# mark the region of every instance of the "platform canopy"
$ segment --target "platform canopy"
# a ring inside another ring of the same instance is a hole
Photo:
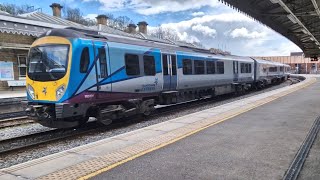
[[[319,8],[320,4],[320,0],[220,0],[225,3],[226,3],[250,16],[273,29],[289,39],[302,49],[306,57],[320,57],[320,12]]]

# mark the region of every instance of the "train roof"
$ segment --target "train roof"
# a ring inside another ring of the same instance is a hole
[[[149,36],[144,38],[139,38],[136,36],[124,36],[123,33],[109,33],[88,29],[80,29],[69,27],[70,28],[58,29],[52,29],[45,33],[40,36],[40,38],[46,36],[57,36],[73,38],[81,38],[88,39],[99,40],[118,43],[122,43],[141,46],[146,46],[154,48],[159,48],[163,52],[170,53],[177,52],[181,52],[187,54],[191,56],[201,56],[207,58],[217,59],[234,60],[241,61],[252,62],[254,59],[249,57],[230,55],[218,54],[214,53],[209,50],[189,45],[185,43],[163,40],[156,38],[150,38]],[[258,61],[262,63],[271,64],[277,64],[274,62],[268,61],[260,59],[255,59]]]
[[[281,66],[285,65],[285,64],[277,62],[267,60],[254,58],[257,62],[261,64],[265,64],[274,65]]]

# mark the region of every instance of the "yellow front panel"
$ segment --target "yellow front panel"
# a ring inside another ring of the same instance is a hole
[[[67,88],[68,83],[70,75],[72,51],[72,47],[70,42],[68,39],[60,37],[52,36],[47,36],[49,37],[44,37],[37,40],[32,44],[32,47],[41,45],[50,44],[65,44],[69,45],[68,64],[67,71],[64,77],[58,80],[54,81],[48,81],[44,82],[34,81],[27,76],[27,81],[26,79],[27,86],[30,85],[34,88],[35,96],[34,100],[55,101],[57,101],[56,96],[56,91],[60,86],[64,85],[65,88]]]

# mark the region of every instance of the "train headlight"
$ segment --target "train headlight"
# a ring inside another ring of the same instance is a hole
[[[65,86],[63,85],[59,87],[56,91],[56,100],[60,100],[63,95],[65,91]]]
[[[32,97],[30,98],[34,99],[35,95],[33,87],[30,85],[27,86],[28,94]]]

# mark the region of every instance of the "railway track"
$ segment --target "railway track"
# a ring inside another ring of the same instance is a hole
[[[20,117],[12,118],[0,120],[0,129],[5,128],[17,126],[27,124],[34,123],[34,121],[27,118],[27,116],[22,116]]]
[[[224,95],[218,96],[214,98],[205,98],[200,100],[183,103],[176,105],[169,105],[158,108],[149,116],[144,118],[138,115],[131,117],[118,120],[111,124],[107,126],[103,126],[96,122],[90,122],[85,126],[81,128],[75,129],[55,129],[32,134],[24,136],[7,139],[0,141],[0,156],[1,156],[13,153],[17,153],[48,144],[60,141],[71,139],[80,138],[81,136],[88,135],[91,133],[96,133],[103,132],[120,128],[123,128],[142,121],[146,121],[156,117],[177,112],[195,107],[203,106],[212,103],[230,99],[244,95],[248,94],[253,91],[248,91],[248,92],[241,94],[231,96],[230,95]]]

